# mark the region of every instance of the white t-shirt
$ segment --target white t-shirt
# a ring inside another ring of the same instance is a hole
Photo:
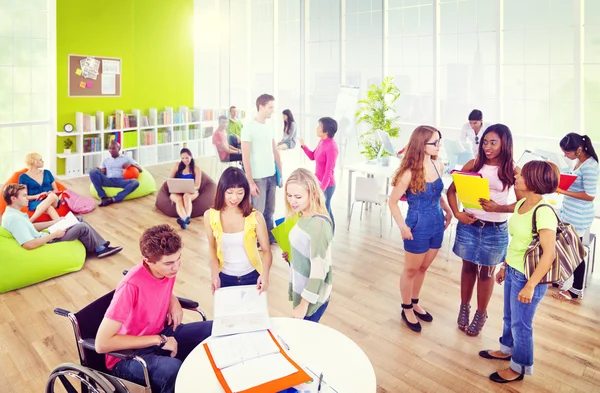
[[[482,136],[485,131],[491,124],[487,122],[483,122],[480,130],[478,134],[475,134],[475,132],[468,121],[463,126],[460,133],[460,142],[468,142],[471,144],[473,155],[477,156],[480,141]]]

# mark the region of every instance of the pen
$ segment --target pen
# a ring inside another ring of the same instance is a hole
[[[317,391],[318,392],[322,391],[321,390],[322,381],[323,377],[323,372],[321,372],[320,375],[319,379],[319,383]]]

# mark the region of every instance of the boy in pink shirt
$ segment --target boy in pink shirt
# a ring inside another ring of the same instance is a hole
[[[95,343],[97,352],[102,353],[130,349],[146,361],[152,392],[173,393],[177,374],[182,362],[195,347],[210,335],[212,328],[212,321],[181,324],[183,313],[179,300],[173,294],[175,279],[181,263],[182,238],[169,225],[158,225],[146,230],[140,241],[140,248],[143,258],[142,263],[133,267],[117,286],[111,303],[99,328]],[[106,366],[116,376],[143,385],[144,375],[141,365],[136,360],[123,360],[107,355]]]
[[[335,182],[335,166],[338,154],[338,147],[334,137],[337,131],[338,126],[336,120],[329,117],[324,117],[319,119],[316,131],[317,135],[320,139],[316,148],[312,152],[304,143],[304,139],[299,140],[301,147],[310,160],[316,161],[316,165],[315,174],[320,183],[321,188],[324,193],[326,201],[326,207],[332,221],[335,232],[335,223],[331,208],[331,200],[336,187]]]

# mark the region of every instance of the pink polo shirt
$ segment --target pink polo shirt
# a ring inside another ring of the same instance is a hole
[[[156,335],[163,330],[174,287],[175,278],[156,279],[141,263],[130,270],[117,286],[111,303],[104,317],[123,323],[117,334],[137,336]],[[106,354],[106,366],[110,371],[120,359]]]

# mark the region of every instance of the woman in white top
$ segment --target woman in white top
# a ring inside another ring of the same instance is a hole
[[[272,256],[266,224],[263,215],[251,206],[249,184],[245,174],[241,169],[234,167],[229,167],[223,173],[217,186],[214,207],[206,211],[204,215],[205,230],[209,245],[209,254],[211,274],[211,284],[213,292],[221,287],[256,284],[260,292],[266,291],[269,283],[269,273],[272,262]],[[257,240],[262,250],[258,251]]]
[[[480,200],[482,210],[478,209],[465,209],[461,213],[459,209],[456,190],[454,183],[449,187],[447,194],[449,204],[458,222],[453,252],[463,260],[461,276],[461,305],[457,321],[458,327],[470,336],[477,336],[485,324],[487,317],[487,309],[494,287],[493,274],[496,266],[505,260],[508,244],[508,228],[507,224],[508,214],[515,205],[506,206],[510,189],[514,186],[515,177],[520,171],[513,162],[513,142],[511,132],[506,125],[496,124],[487,128],[481,136],[478,155],[463,167],[462,171],[478,173],[489,181],[490,201]],[[477,311],[469,324],[470,304],[476,281],[477,283]],[[518,194],[516,200],[521,199]]]
[[[470,142],[472,149],[473,155],[478,155],[480,141],[482,140],[482,135],[490,124],[482,121],[483,116],[480,110],[475,109],[471,111],[468,117],[468,122],[464,124],[461,130],[460,137],[460,142]]]

